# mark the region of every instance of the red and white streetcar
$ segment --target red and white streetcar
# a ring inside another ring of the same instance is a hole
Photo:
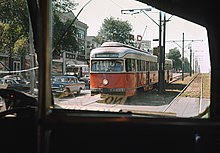
[[[90,83],[91,95],[100,94],[105,94],[125,96],[134,96],[139,89],[146,91],[152,89],[158,82],[158,69],[157,56],[148,53],[148,52],[126,45],[116,42],[105,42],[99,47],[92,50],[90,54]],[[172,78],[172,60],[166,59],[165,66],[165,79],[168,83]]]

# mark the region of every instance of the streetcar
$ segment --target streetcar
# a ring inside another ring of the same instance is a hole
[[[87,65],[80,65],[74,64],[70,64],[66,66],[66,70],[65,75],[75,75],[79,77],[80,79],[80,77],[89,76],[89,66]]]
[[[152,89],[156,87],[158,83],[158,60],[157,56],[131,46],[116,42],[105,42],[99,47],[92,50],[90,54],[90,83],[91,95],[100,94],[105,94],[127,96],[135,96],[138,90],[147,91]],[[165,62],[165,82],[168,83],[172,78],[172,60],[166,59]]]
[[[166,57],[165,62],[164,70],[165,80],[166,85],[167,84],[171,83],[169,82],[173,80],[173,74],[174,70],[173,65],[173,60],[171,59],[167,59]]]

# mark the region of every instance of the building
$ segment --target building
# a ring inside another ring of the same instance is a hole
[[[87,36],[86,39],[87,43],[86,52],[87,53],[86,56],[89,61],[90,57],[90,54],[91,50],[95,48],[101,46],[97,44],[95,40],[95,36]]]
[[[77,39],[79,47],[79,50],[62,50],[62,54],[60,54],[58,58],[53,58],[53,64],[52,62],[53,68],[52,66],[53,75],[60,75],[65,73],[66,67],[67,65],[76,64],[76,65],[87,64],[87,42],[86,40],[88,25],[76,19],[73,24],[73,26],[75,26],[77,30]],[[67,22],[68,20],[73,21],[75,17],[73,13],[72,12],[69,12],[65,13],[59,13],[60,20],[63,22]],[[60,71],[60,69],[62,66],[62,71]]]

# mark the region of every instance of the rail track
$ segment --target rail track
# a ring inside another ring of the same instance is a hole
[[[195,98],[195,103],[198,103],[198,107],[197,105],[198,111],[197,109],[199,117],[200,116],[207,112],[208,108],[209,107],[207,107],[204,112],[203,99],[203,76],[200,74],[196,74],[186,85],[179,93],[167,106],[163,111],[163,112],[167,112],[171,110],[170,108],[172,107],[181,101],[183,101],[182,99],[186,97]],[[175,80],[176,81],[179,79]]]
[[[169,82],[169,84],[170,84],[179,80],[182,79],[182,74],[181,74],[174,76],[172,80],[172,81]],[[189,73],[184,73],[184,78],[190,75],[189,74]]]

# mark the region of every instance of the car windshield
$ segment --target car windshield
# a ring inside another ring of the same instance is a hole
[[[57,77],[53,77],[52,81],[55,82],[68,82],[68,79],[67,78]]]
[[[49,61],[51,68],[47,68],[51,82],[51,91],[55,105],[60,109],[99,111],[104,112],[130,112],[135,114],[150,115],[156,115],[162,117],[178,117],[189,118],[193,117],[208,118],[208,112],[210,104],[210,92],[211,72],[208,39],[206,28],[200,25],[160,10],[149,5],[133,0],[52,0],[51,27],[51,39]],[[20,90],[25,88],[24,92],[35,97],[39,97],[39,82],[40,78],[39,71],[39,58],[43,58],[37,49],[34,33],[37,29],[32,29],[28,8],[26,0],[17,1],[19,0],[8,1],[4,0],[0,2],[1,15],[0,13],[0,76],[1,80],[7,77],[16,82],[20,86],[0,86],[5,89],[12,88]],[[75,85],[60,85],[55,87],[54,82],[68,82],[72,79],[65,76],[74,76]],[[1,112],[9,109],[1,107]],[[89,80],[81,79],[88,76]],[[68,92],[74,95],[69,97]],[[20,81],[27,82],[22,84]]]

